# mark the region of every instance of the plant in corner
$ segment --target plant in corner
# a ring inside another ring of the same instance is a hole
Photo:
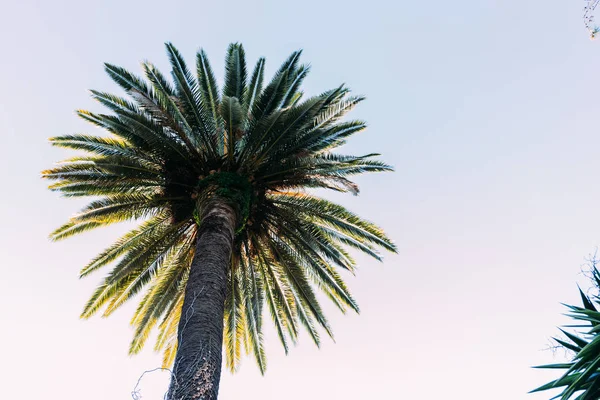
[[[228,369],[236,370],[243,350],[254,356],[262,373],[266,369],[262,335],[263,307],[267,306],[284,349],[295,340],[302,325],[318,346],[320,339],[318,326],[331,336],[331,330],[314,293],[317,287],[341,310],[358,308],[337,270],[353,271],[356,265],[347,248],[353,248],[380,260],[378,249],[397,250],[381,229],[343,207],[306,191],[316,187],[357,194],[359,188],[349,178],[360,173],[390,171],[391,167],[375,159],[377,154],[353,156],[333,152],[351,135],[365,129],[365,122],[341,118],[364,98],[351,96],[347,88],[340,86],[304,100],[300,87],[310,68],[299,63],[300,51],[294,53],[281,65],[270,82],[263,86],[265,60],[261,57],[248,77],[243,46],[234,43],[227,49],[223,90],[219,90],[204,50],[197,53],[195,75],[172,44],[165,45],[172,68],[170,81],[150,63],[143,63],[144,80],[115,65],[105,64],[106,73],[128,94],[127,98],[93,90],[91,96],[111,111],[107,115],[80,110],[77,115],[107,131],[106,137],[78,134],[50,138],[53,145],[85,152],[43,172],[45,178],[56,181],[49,187],[68,197],[94,197],[87,206],[50,235],[55,241],[120,221],[141,220],[140,225],[120,238],[81,270],[81,278],[109,265],[113,267],[86,304],[81,317],[87,318],[100,311],[107,316],[138,293],[144,293],[131,322],[136,331],[129,352],[138,353],[154,327],[159,331],[155,350],[164,350],[164,367],[172,366],[173,374],[168,394],[169,399],[217,399],[224,347]]]
[[[570,362],[538,366],[534,368],[564,370],[560,377],[532,391],[537,392],[558,389],[562,389],[561,393],[551,398],[565,400],[573,399],[582,400],[595,400],[600,398],[600,311],[596,308],[600,303],[600,294],[587,295],[579,289],[582,302],[582,306],[566,305],[570,313],[566,315],[576,323],[570,328],[581,328],[578,332],[570,332],[560,329],[566,337],[565,339],[553,338],[557,344],[570,352],[572,356]],[[600,293],[600,272],[597,268],[598,261],[595,256],[590,260],[591,266],[591,277],[596,293]]]

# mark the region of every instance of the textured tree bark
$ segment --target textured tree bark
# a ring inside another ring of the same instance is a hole
[[[178,347],[173,369],[173,374],[167,398],[169,400],[217,400],[221,372],[224,316],[224,308],[227,288],[226,279],[231,257],[236,223],[236,214],[230,206],[221,202],[216,202],[207,208],[202,217],[196,240],[196,249],[186,287],[182,312],[178,327]]]

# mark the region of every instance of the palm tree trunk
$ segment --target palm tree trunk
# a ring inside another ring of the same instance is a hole
[[[173,370],[173,374],[167,400],[217,400],[221,370],[222,356],[224,307],[227,287],[227,271],[230,265],[236,221],[236,214],[230,206],[222,202],[215,202],[204,211],[198,231],[196,241],[196,249],[185,291],[184,301],[178,329],[178,347]]]

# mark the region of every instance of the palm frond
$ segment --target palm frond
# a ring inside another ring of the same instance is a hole
[[[288,74],[288,89],[283,99],[281,107],[285,108],[293,105],[298,98],[299,93],[299,89],[303,81],[306,77],[310,70],[310,66],[302,65],[292,74]]]
[[[108,265],[124,254],[134,249],[142,243],[145,244],[167,227],[170,223],[170,215],[163,213],[152,218],[142,223],[139,227],[132,230],[124,235],[112,245],[100,253],[89,262],[80,272],[80,278],[84,277],[104,266]]]
[[[170,43],[166,43],[167,50],[172,67],[172,74],[177,92],[177,97],[183,106],[184,112],[190,125],[192,132],[193,143],[197,147],[203,148],[214,154],[215,151],[212,133],[206,121],[209,116],[205,109],[201,97],[200,89],[195,79],[189,70],[183,58],[175,47]]]
[[[244,319],[244,306],[243,299],[244,293],[242,287],[243,283],[240,282],[242,265],[233,257],[229,271],[227,296],[225,302],[224,331],[224,340],[226,351],[226,363],[227,367],[231,372],[235,372],[239,366],[241,358],[241,349],[243,345],[244,331],[247,327]]]
[[[178,297],[183,293],[184,285],[187,280],[189,272],[189,268],[181,268],[185,265],[190,265],[193,254],[192,250],[193,246],[193,235],[188,240],[169,254],[164,263],[163,267],[154,278],[151,286],[144,297],[140,302],[131,322],[136,328],[133,341],[130,346],[130,354],[136,354],[142,349],[152,330],[161,317],[175,304]]]
[[[296,70],[301,51],[296,51],[284,62],[271,81],[265,88],[253,105],[251,115],[251,124],[256,123],[279,108],[289,88],[290,83],[289,76],[294,74]]]
[[[561,393],[553,398],[564,400],[575,399],[581,400],[585,399],[589,400],[597,399],[600,394],[600,314],[591,298],[579,290],[582,299],[583,307],[566,305],[570,312],[566,315],[575,322],[577,327],[589,327],[589,329],[573,333],[560,329],[568,340],[553,338],[557,344],[571,351],[573,355],[571,362],[538,366],[533,368],[550,369],[565,369],[561,377],[531,391],[532,393],[554,389],[562,389]],[[593,268],[594,277],[599,273],[594,263]],[[596,298],[595,303],[600,304]]]
[[[223,90],[223,95],[232,98],[237,98],[239,102],[242,102],[245,96],[246,90],[246,85],[247,73],[246,68],[245,53],[242,45],[238,43],[230,44],[225,61],[225,84]]]
[[[223,96],[220,108],[220,113],[224,121],[224,125],[227,141],[225,152],[230,163],[234,161],[236,146],[236,139],[241,137],[242,127],[244,119],[242,107],[237,97]]]
[[[252,110],[254,103],[259,96],[262,91],[262,87],[264,78],[264,71],[265,59],[260,57],[255,67],[247,89],[245,93],[243,104],[245,110]]]
[[[183,224],[166,227],[161,232],[148,239],[146,244],[141,243],[133,249],[129,250],[126,255],[115,265],[110,273],[88,301],[81,315],[82,318],[88,318],[95,314],[102,306],[109,304],[103,316],[108,316],[148,284],[151,280],[162,267],[165,261],[175,250],[182,234],[189,228]]]
[[[208,122],[207,127],[211,133],[218,129],[219,124],[218,113],[220,100],[216,80],[208,59],[204,50],[200,50],[197,54],[197,75],[200,91],[203,106],[209,110],[209,114],[211,117]]]

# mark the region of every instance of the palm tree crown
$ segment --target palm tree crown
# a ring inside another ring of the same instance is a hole
[[[359,308],[336,270],[354,271],[355,262],[346,249],[353,248],[380,260],[378,249],[397,250],[381,229],[343,207],[308,193],[306,189],[323,188],[356,194],[359,187],[348,178],[366,172],[391,171],[391,167],[373,158],[378,155],[350,156],[331,152],[351,135],[364,129],[365,122],[341,118],[364,98],[351,96],[344,85],[304,100],[300,87],[310,68],[299,63],[300,51],[293,53],[276,72],[272,80],[263,86],[265,60],[261,57],[248,77],[243,46],[232,43],[226,54],[224,87],[220,92],[204,50],[197,53],[195,77],[172,44],[165,45],[172,68],[172,83],[150,63],[143,63],[144,80],[119,67],[105,63],[105,71],[129,95],[128,99],[93,90],[92,96],[111,111],[110,115],[77,110],[79,116],[109,132],[109,136],[68,135],[51,138],[52,145],[84,151],[85,155],[71,158],[42,173],[45,178],[57,181],[49,187],[67,196],[94,196],[93,202],[51,234],[54,241],[120,221],[143,219],[142,223],[95,257],[80,273],[81,278],[112,263],[113,267],[86,304],[81,317],[87,318],[101,310],[106,317],[143,289],[144,293],[131,322],[136,331],[129,352],[138,353],[153,329],[158,326],[159,333],[155,349],[164,351],[164,366],[172,364],[177,346],[177,330],[202,210],[216,198],[225,199],[236,212],[235,237],[227,278],[224,324],[224,340],[228,368],[235,370],[243,350],[254,355],[262,372],[266,366],[262,338],[263,304],[267,305],[283,347],[296,340],[300,326],[304,326],[316,344],[320,344],[318,325],[331,335],[331,330],[314,293],[317,287],[342,310]]]

